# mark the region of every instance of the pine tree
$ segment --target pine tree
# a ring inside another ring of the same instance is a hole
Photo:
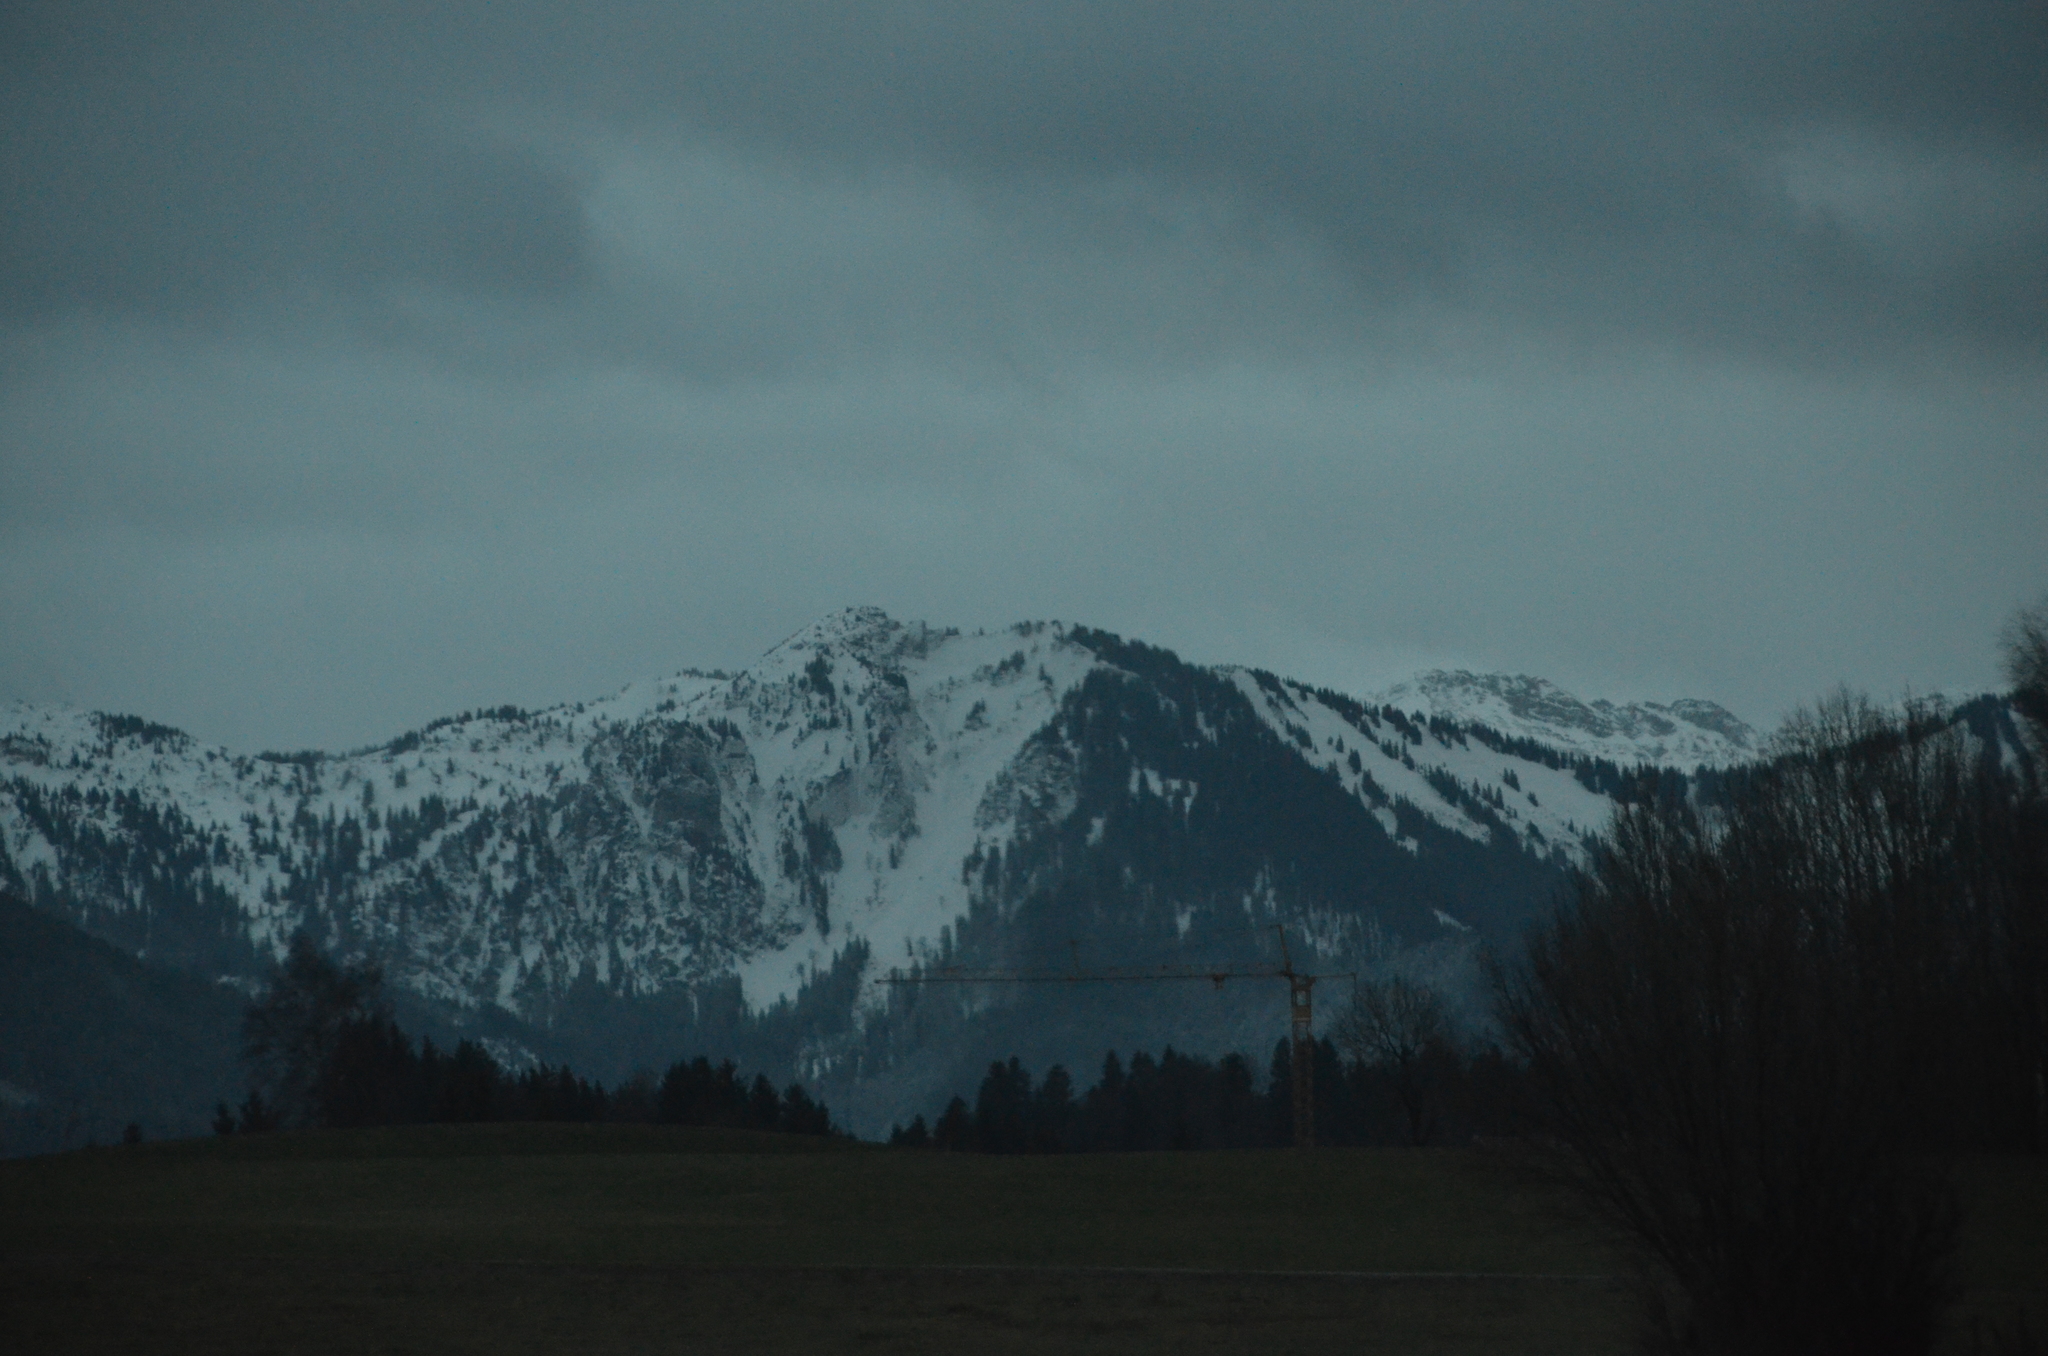
[[[888,1141],[892,1146],[915,1148],[929,1148],[932,1142],[932,1137],[923,1116],[920,1114],[914,1117],[909,1127],[894,1126]]]
[[[932,1144],[938,1149],[957,1152],[972,1151],[975,1147],[972,1118],[963,1097],[955,1096],[948,1104],[932,1132]]]

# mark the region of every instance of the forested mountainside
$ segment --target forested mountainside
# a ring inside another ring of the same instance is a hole
[[[392,985],[448,1022],[603,1076],[705,1050],[824,1084],[855,1122],[995,1055],[1095,1061],[1107,1046],[1255,1047],[1279,1030],[1284,996],[1240,984],[1224,994],[1128,989],[947,993],[877,982],[940,964],[1128,966],[1272,959],[1280,924],[1298,959],[1336,972],[1403,948],[1451,949],[1515,937],[1622,795],[1755,754],[1755,733],[1711,702],[1629,707],[1581,703],[1537,680],[1433,673],[1383,699],[1359,700],[1250,669],[1200,667],[1145,644],[1054,622],[962,635],[856,608],[804,629],[740,674],[684,672],[583,704],[466,713],[353,753],[232,753],[139,718],[15,703],[0,712],[0,879],[43,909],[148,961],[211,977],[255,978],[301,929],[338,957],[379,961]]]
[[[130,1123],[149,1138],[203,1132],[217,1100],[239,1088],[238,1029],[245,994],[202,977],[146,963],[0,891],[0,1155],[116,1143]]]

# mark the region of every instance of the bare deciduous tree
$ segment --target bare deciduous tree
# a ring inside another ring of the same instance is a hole
[[[1427,1142],[1435,1130],[1432,1098],[1435,1068],[1449,1053],[1451,1029],[1444,1001],[1434,988],[1398,976],[1360,983],[1353,1000],[1332,1029],[1332,1039],[1340,1050],[1362,1066],[1384,1070],[1390,1075],[1406,1121],[1408,1142],[1418,1146]]]
[[[2048,597],[2018,613],[2008,624],[2002,639],[2007,680],[2013,684],[2012,702],[2034,732],[2036,753],[2048,757]]]
[[[1653,1314],[1671,1346],[1700,1352],[1925,1353],[1952,1292],[1946,1271],[1957,1216],[1931,1151],[2040,1134],[2030,1085],[2040,1066],[2039,1032],[2018,1021],[2042,1001],[2042,978],[2025,970],[2039,944],[2041,856],[2039,807],[1935,704],[1893,715],[1841,693],[1789,724],[1770,765],[1730,776],[1715,804],[1672,798],[1623,810],[1571,900],[1532,939],[1520,965],[1495,970],[1497,1013],[1510,1048],[1527,1064],[1542,1114],[1576,1186],[1640,1244],[1655,1273]]]

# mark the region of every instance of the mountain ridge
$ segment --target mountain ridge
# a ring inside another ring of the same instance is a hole
[[[507,785],[558,792],[566,777],[579,788],[549,808],[591,836],[607,829],[634,837],[654,863],[645,887],[659,895],[681,864],[759,899],[751,927],[734,918],[728,947],[707,942],[707,961],[741,964],[805,932],[830,939],[833,899],[807,861],[832,854],[822,838],[857,820],[898,870],[922,831],[917,804],[938,788],[947,800],[973,799],[972,834],[933,853],[950,873],[1033,795],[1058,795],[1056,770],[1043,759],[1020,765],[1026,738],[1088,671],[1106,662],[1055,622],[963,636],[957,629],[894,621],[877,608],[847,608],[798,630],[737,675],[690,670],[626,684],[610,696],[528,712],[506,707],[449,717],[350,753],[236,754],[142,718],[12,702],[0,710],[0,768],[15,780],[60,785],[69,766],[99,765],[101,794],[143,794],[214,832],[213,857],[230,831],[245,839],[241,862],[217,861],[216,883],[240,899],[258,945],[276,951],[289,931],[264,904],[289,873],[260,864],[284,830],[278,802],[325,821],[345,812],[340,793],[353,795],[365,816],[384,807],[365,847],[441,832],[449,806],[502,804]],[[1674,721],[1690,721],[1685,771],[1752,751],[1755,734],[1713,703],[1585,704],[1540,679],[1435,672],[1381,694],[1388,705],[1627,766],[1671,750]],[[1470,748],[1433,747],[1425,764],[1392,739],[1374,740],[1378,772],[1349,768],[1361,704],[1253,669],[1214,668],[1311,761],[1354,785],[1391,833],[1395,795],[1470,838],[1490,831],[1417,771],[1425,767],[1471,777]],[[890,952],[933,940],[939,924],[889,908],[872,870],[856,870],[865,888],[843,906]],[[0,863],[22,876],[54,863],[53,846],[18,814],[0,825]],[[1547,820],[1563,845],[1599,825],[1593,815]],[[617,887],[617,863],[583,862],[588,888]],[[627,788],[652,767],[665,775],[662,793],[641,803]],[[1475,692],[1507,702],[1511,719],[1486,723],[1487,703],[1454,699]],[[921,670],[919,700],[912,702],[906,663]],[[781,804],[768,809],[754,788],[779,788]],[[990,697],[1008,696],[1011,710],[991,715]],[[1392,795],[1374,796],[1366,784],[1397,783]]]
[[[1436,669],[1424,672],[1377,693],[1378,700],[1407,709],[1543,740],[1564,749],[1690,770],[1752,759],[1762,754],[1764,741],[1758,732],[1716,702],[1686,697],[1667,703],[1640,701],[1619,704],[1607,699],[1584,700],[1545,679],[1519,674],[1476,674],[1469,671]]]
[[[1001,965],[1087,947],[1096,964],[1211,959],[1266,949],[1277,922],[1307,954],[1349,964],[1406,947],[1503,942],[1543,903],[1641,771],[1612,731],[1589,751],[1582,729],[1552,735],[1526,712],[1506,731],[1446,713],[1348,697],[1254,669],[1195,666],[1146,643],[1052,621],[973,633],[898,621],[873,608],[839,611],[792,634],[734,675],[684,670],[581,703],[467,712],[349,753],[237,754],[140,718],[16,703],[0,709],[0,882],[131,953],[204,974],[256,977],[297,930],[339,955],[377,959],[398,988],[457,1014],[497,1011],[582,1041],[578,1058],[630,1060],[657,1040],[753,1040],[749,1063],[856,1082],[972,1057],[973,1042],[877,979],[954,960]],[[1076,1041],[1145,1026],[1133,1009],[1054,1017],[1019,1000]],[[1692,749],[1738,746],[1700,725]],[[977,1038],[1004,1038],[985,1011]],[[859,1112],[857,1089],[832,1097]]]

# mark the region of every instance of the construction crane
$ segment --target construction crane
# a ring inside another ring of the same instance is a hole
[[[1356,985],[1356,972],[1314,974],[1294,968],[1282,925],[1275,925],[1281,956],[1281,962],[1208,968],[1195,966],[1119,967],[1086,970],[1080,965],[1078,942],[1069,941],[1075,962],[1071,970],[1001,970],[946,966],[912,975],[893,972],[880,982],[904,986],[939,983],[962,984],[1133,983],[1208,980],[1220,989],[1228,980],[1238,978],[1282,978],[1289,984],[1290,1060],[1294,1146],[1305,1149],[1314,1145],[1314,1108],[1313,989],[1320,980],[1348,978]]]

